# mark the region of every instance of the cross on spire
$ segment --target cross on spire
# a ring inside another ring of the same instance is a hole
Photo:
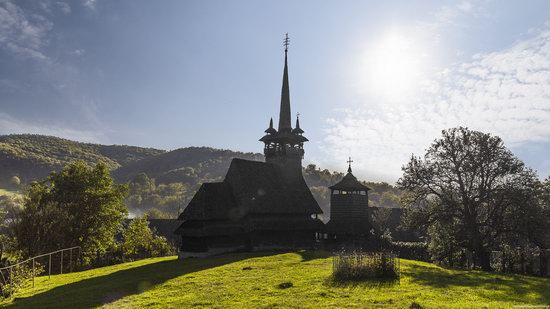
[[[351,159],[351,158],[350,156],[348,162],[347,160],[348,166],[348,173],[351,173],[352,171],[351,167],[351,163],[355,162]]]
[[[290,41],[288,34],[287,32],[284,40],[285,53],[286,52],[288,51],[288,49]]]

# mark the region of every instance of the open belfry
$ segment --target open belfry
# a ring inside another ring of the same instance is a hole
[[[324,225],[317,217],[322,211],[305,182],[302,174],[303,144],[309,140],[303,136],[304,131],[300,127],[297,115],[295,128],[291,127],[291,111],[288,72],[288,51],[289,41],[287,33],[284,43],[285,56],[278,128],[274,128],[272,118],[260,141],[264,143],[265,162],[237,159],[233,159],[224,180],[216,183],[203,183],[179,218],[183,223],[176,231],[182,238],[181,257],[194,256],[204,256],[226,252],[243,250],[281,249],[288,248],[309,248],[315,245],[316,235],[324,229]]]
[[[331,191],[331,199],[330,220],[327,224],[326,229],[330,239],[336,239],[340,242],[362,240],[366,240],[372,225],[370,217],[371,213],[369,209],[368,196],[368,192],[370,188],[361,183],[352,173],[351,163],[353,162],[350,157],[348,161],[348,168],[347,173],[342,180],[329,188]]]

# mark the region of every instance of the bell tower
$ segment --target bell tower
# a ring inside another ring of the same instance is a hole
[[[265,131],[266,135],[260,139],[264,144],[264,153],[267,163],[275,164],[281,167],[289,181],[293,181],[298,179],[302,179],[302,161],[304,154],[303,143],[309,140],[303,136],[304,131],[300,128],[299,121],[299,113],[297,116],[294,130],[291,125],[291,117],[290,96],[288,74],[288,48],[290,40],[287,33],[284,40],[285,54],[282,87],[280,108],[278,129],[273,128],[273,119],[270,120],[269,128]]]

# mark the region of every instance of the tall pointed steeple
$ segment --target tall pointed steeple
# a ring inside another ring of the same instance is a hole
[[[285,58],[283,78],[280,109],[278,132],[282,132],[287,131],[291,131],[291,120],[290,97],[289,91],[288,70],[287,57],[289,42],[290,41],[287,33],[284,41],[285,51]]]
[[[287,58],[289,41],[288,34],[286,34],[284,42],[285,59],[282,88],[278,130],[275,130],[270,120],[269,128],[264,132],[268,133],[259,140],[264,143],[264,153],[266,162],[278,166],[282,171],[287,182],[295,184],[303,180],[302,171],[302,160],[304,156],[304,143],[309,140],[303,135],[304,131],[300,127],[299,118],[297,115],[296,124],[296,128],[292,130],[291,121],[291,115]]]

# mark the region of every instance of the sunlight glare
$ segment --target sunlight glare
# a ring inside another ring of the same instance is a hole
[[[375,45],[371,46],[366,54],[363,68],[361,74],[367,79],[363,85],[370,94],[393,100],[412,94],[418,84],[423,68],[422,64],[425,54],[414,44],[412,39],[399,34],[389,34]]]

